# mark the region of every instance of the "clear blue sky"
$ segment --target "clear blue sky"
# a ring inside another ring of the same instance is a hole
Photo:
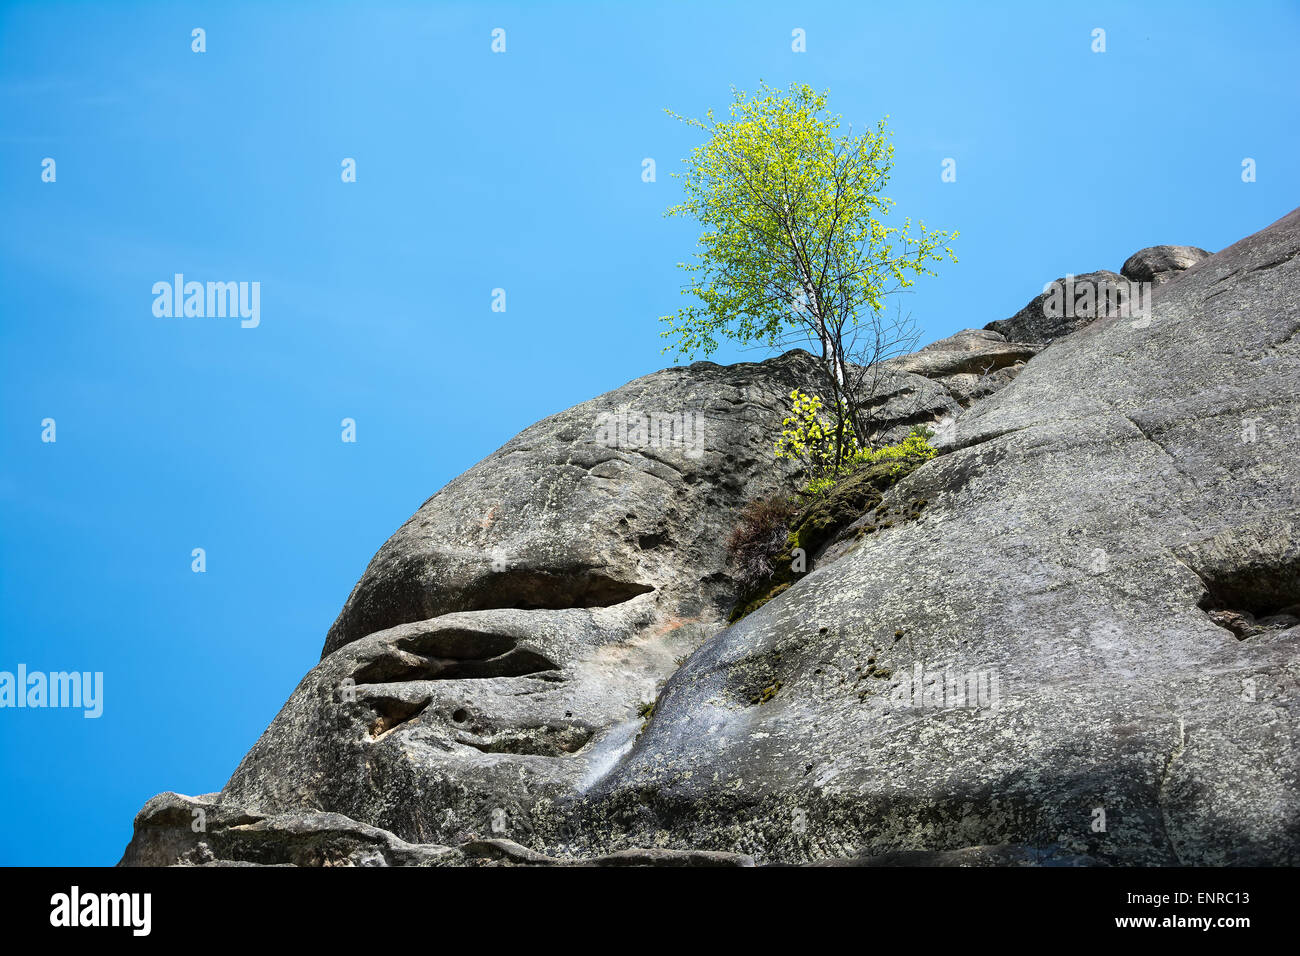
[[[1275,220],[1300,200],[1295,4],[1153,3],[781,3],[260,4],[5,3],[0,15],[0,669],[103,671],[105,700],[100,720],[61,710],[0,710],[0,863],[114,863],[130,836],[132,815],[156,791],[216,791],[318,656],[326,630],[375,549],[434,491],[532,422],[664,365],[657,318],[679,303],[676,263],[692,252],[692,224],[661,217],[678,192],[668,175],[693,144],[692,132],[663,115],[726,107],[729,88],[802,81],[830,90],[832,107],[860,126],[893,116],[897,212],[960,231],[958,264],[919,284],[907,304],[930,340],[1012,314],[1056,275],[1119,266],[1133,250],[1162,242],[1219,249]],[[152,285],[180,271],[191,279],[260,281],[262,323],[154,317]],[[357,159],[357,183],[340,182],[342,158]],[[191,28],[205,28],[207,53],[191,53]],[[192,548],[206,548],[207,573],[191,573]],[[940,182],[943,158],[957,159],[957,183]],[[507,53],[490,52],[492,28],[506,29]],[[357,443],[340,441],[342,418],[357,420]],[[657,160],[658,182],[641,182],[642,158]],[[1257,160],[1257,182],[1241,182],[1242,158]],[[57,443],[41,442],[43,418],[57,420]],[[806,30],[807,53],[791,52],[792,29]],[[507,291],[505,314],[489,309],[495,287]],[[1106,29],[1107,52],[1090,51],[1095,27]],[[56,182],[41,182],[43,158],[56,159]]]

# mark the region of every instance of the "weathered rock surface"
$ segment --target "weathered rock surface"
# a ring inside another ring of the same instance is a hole
[[[792,587],[730,628],[724,618],[737,597],[724,550],[736,509],[791,480],[772,463],[770,445],[792,387],[815,388],[815,364],[804,352],[727,368],[704,362],[651,375],[531,427],[431,498],[375,556],[327,637],[325,652],[219,795],[160,795],[142,810],[123,864],[621,864],[732,865],[834,861],[863,865],[1300,863],[1297,627],[1288,621],[1300,599],[1300,307],[1300,210],[1156,288],[1150,319],[1103,318],[1071,333],[1028,321],[1010,332],[966,331],[891,364],[880,398],[880,435],[948,417],[943,453],[888,490],[881,507],[911,508],[912,520],[886,524],[870,513],[842,531]],[[641,413],[659,416],[655,444],[635,429]]]
[[[1299,629],[1275,630],[1242,640],[1213,621],[1205,609],[1229,601],[1256,615],[1295,603],[1300,490],[1300,214],[1299,210],[1157,290],[1151,322],[1103,319],[1035,356],[1015,382],[958,418],[953,451],[916,470],[892,492],[930,501],[921,518],[862,540],[699,650],[669,682],[637,746],[600,785],[583,829],[632,840],[667,831],[676,846],[721,847],[784,860],[986,845],[1027,846],[1112,864],[1300,863]],[[751,705],[752,691],[780,684],[768,703]]]
[[[338,813],[303,811],[264,816],[232,809],[215,794],[191,797],[166,792],[152,799],[136,818],[136,835],[120,865],[135,866],[471,866],[475,865],[753,867],[753,857],[726,852],[669,850],[656,848],[623,850],[602,856],[579,859],[550,857],[507,839],[471,839],[455,847],[408,843],[388,831],[360,823]],[[195,833],[195,820],[202,820],[203,832]]]
[[[706,362],[660,372],[535,424],[435,495],[380,549],[328,634],[323,660],[305,679],[223,790],[222,799],[259,812],[321,807],[378,826],[416,843],[456,844],[485,835],[531,833],[538,810],[585,789],[631,743],[658,688],[682,659],[718,630],[735,599],[724,550],[734,512],[749,499],[774,492],[790,475],[772,463],[771,436],[787,409],[789,392],[814,380],[816,366],[805,352],[791,352],[769,363],[722,367]]]
[[[977,400],[987,397],[1014,379],[1026,362],[1045,346],[1024,342],[1008,342],[1002,334],[987,330],[965,330],[928,345],[914,353],[880,362],[868,391],[871,396],[865,403],[865,416],[868,421],[867,441],[874,446],[898,443],[917,425],[933,426],[951,421]]]

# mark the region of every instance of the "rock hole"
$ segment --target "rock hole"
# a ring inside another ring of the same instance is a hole
[[[567,573],[520,569],[513,569],[490,576],[477,582],[464,596],[465,610],[510,609],[543,609],[556,610],[613,606],[654,590],[651,585],[615,579],[593,569]]]
[[[430,698],[412,701],[390,696],[367,697],[366,701],[375,712],[375,718],[369,727],[370,737],[375,738],[385,735],[397,727],[410,722],[420,715],[430,703]]]
[[[532,728],[504,730],[485,739],[459,738],[458,742],[488,754],[508,754],[553,757],[562,757],[577,753],[590,741],[594,734],[593,729],[572,725],[559,726],[546,725]]]
[[[1199,577],[1206,590],[1197,604],[1215,624],[1230,631],[1240,640],[1270,631],[1300,626],[1300,522],[1276,518],[1228,530],[1206,541],[1180,549],[1177,556]]]
[[[610,607],[655,590],[652,585],[620,579],[590,567],[537,570],[518,568],[486,573],[462,587],[441,591],[428,583],[431,571],[427,561],[417,556],[401,562],[388,572],[390,579],[371,583],[364,581],[328,634],[322,657],[327,656],[342,646],[367,635],[409,623],[425,621],[452,612],[502,609],[543,610]]]
[[[518,646],[514,638],[504,635],[456,629],[421,634],[402,640],[390,653],[366,663],[352,675],[357,684],[376,684],[425,680],[454,680],[539,675],[545,679],[558,678],[559,666],[540,652]]]

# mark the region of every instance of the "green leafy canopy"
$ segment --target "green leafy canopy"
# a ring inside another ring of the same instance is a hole
[[[893,164],[893,147],[886,117],[860,135],[840,131],[842,119],[827,112],[827,94],[797,83],[784,92],[763,85],[753,94],[734,89],[728,118],[719,121],[710,110],[704,120],[667,113],[707,134],[707,140],[693,149],[682,175],[685,200],[667,210],[666,216],[692,216],[704,226],[695,261],[679,264],[690,277],[682,292],[696,300],[662,319],[670,326],[660,335],[674,339],[678,355],[711,354],[718,346],[718,337],[776,346],[782,336],[799,329],[824,343],[863,315],[879,313],[885,295],[908,287],[934,263],[955,256],[947,244],[958,234],[929,230],[921,223],[889,227],[880,222],[894,203],[882,194]]]

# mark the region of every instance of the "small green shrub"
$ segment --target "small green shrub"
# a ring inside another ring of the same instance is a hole
[[[838,482],[838,478],[833,476],[825,476],[811,479],[801,491],[802,495],[813,497],[821,496],[828,492],[835,487]]]
[[[775,458],[796,461],[802,465],[810,484],[819,481],[835,469],[837,460],[844,462],[859,448],[847,411],[842,402],[838,419],[843,422],[842,453],[836,442],[836,424],[821,417],[823,402],[819,396],[806,394],[796,388],[790,394],[792,413],[784,419],[781,435],[774,443]]]
[[[886,471],[891,477],[898,477],[936,456],[938,450],[928,443],[934,432],[925,426],[915,426],[902,442],[875,449],[857,449],[836,472],[828,472],[810,479],[800,492],[803,496],[811,498],[823,497],[837,487],[840,482],[864,465],[874,465],[887,462],[892,464]]]
[[[911,429],[907,437],[898,444],[885,446],[874,450],[856,452],[853,458],[854,462],[878,463],[887,461],[895,463],[889,473],[897,475],[935,457],[938,451],[928,442],[935,432],[924,426],[916,426]]]

